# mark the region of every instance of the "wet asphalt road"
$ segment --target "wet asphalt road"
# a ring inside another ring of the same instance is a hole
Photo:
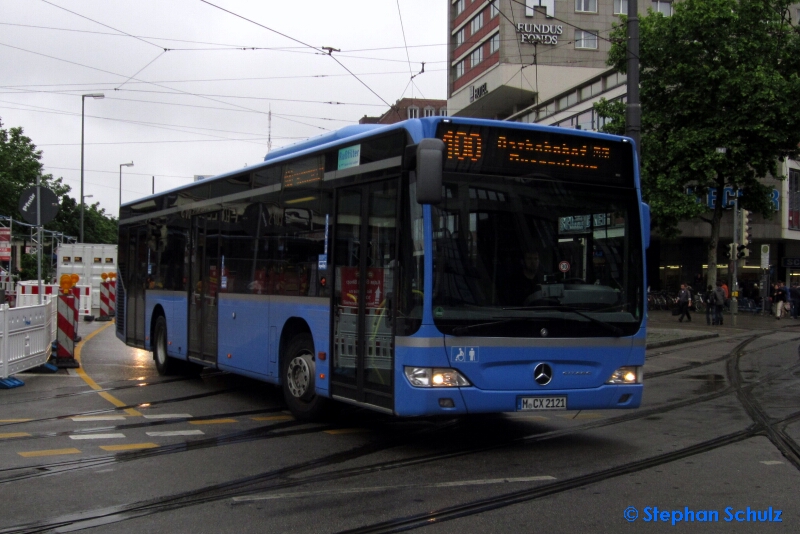
[[[207,371],[195,378],[157,376],[150,353],[128,348],[116,339],[111,323],[82,324],[81,372],[20,375],[26,386],[0,392],[0,532],[315,532],[394,532],[412,528],[426,532],[527,532],[706,531],[717,532],[798,531],[800,523],[800,358],[800,327],[765,322],[726,331],[719,337],[648,350],[643,407],[633,411],[549,412],[450,419],[398,419],[347,407],[325,423],[308,424],[294,420],[286,411],[278,389],[244,378]]]

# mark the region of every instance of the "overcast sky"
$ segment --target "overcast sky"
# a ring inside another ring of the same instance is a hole
[[[80,197],[81,94],[104,93],[105,99],[85,98],[84,194],[114,216],[118,213],[120,164],[134,161],[134,167],[122,169],[122,203],[150,195],[154,175],[156,193],[191,182],[193,175],[215,175],[260,162],[266,153],[270,134],[273,149],[357,122],[363,115],[380,115],[400,97],[446,98],[447,2],[428,0],[208,0],[0,0],[0,118],[5,129],[20,126],[43,153],[44,172],[62,178],[72,189],[70,197]],[[320,50],[331,46],[339,63]]]

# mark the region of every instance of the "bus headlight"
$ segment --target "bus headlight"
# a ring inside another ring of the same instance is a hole
[[[455,369],[441,368],[405,367],[404,371],[407,378],[412,385],[416,387],[450,387],[471,386],[470,382]]]
[[[617,369],[606,382],[606,384],[641,384],[643,381],[643,367],[639,366],[627,366]]]

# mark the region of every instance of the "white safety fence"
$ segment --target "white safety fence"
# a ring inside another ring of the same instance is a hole
[[[11,308],[6,305],[0,306],[0,379],[5,379],[12,375],[43,364],[50,358],[53,341],[56,335],[56,311],[57,299],[52,299],[48,296],[43,296],[43,304],[39,305]]]

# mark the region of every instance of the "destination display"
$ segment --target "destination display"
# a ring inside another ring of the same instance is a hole
[[[444,171],[550,178],[633,186],[633,169],[631,163],[631,143],[577,136],[544,131],[533,131],[442,123],[436,135],[445,142]]]
[[[288,188],[293,187],[308,186],[322,180],[324,175],[324,156],[320,155],[290,162],[284,166],[283,175],[283,187]]]

